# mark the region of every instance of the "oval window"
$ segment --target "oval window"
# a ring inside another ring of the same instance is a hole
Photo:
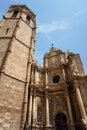
[[[53,81],[54,83],[58,83],[60,79],[60,78],[57,74],[55,77],[54,75]]]

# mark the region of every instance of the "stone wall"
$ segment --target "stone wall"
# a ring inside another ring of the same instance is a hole
[[[2,76],[0,80],[0,129],[3,130],[19,130],[20,128],[21,117],[22,111],[22,106],[24,91],[24,83],[21,82],[16,80],[17,79],[14,79],[3,74],[2,75]]]
[[[0,39],[0,68],[3,62],[3,57],[4,59],[8,46],[8,42],[9,44],[10,39]]]
[[[14,39],[11,44],[12,44],[12,47],[11,52],[7,61],[6,68],[5,69],[6,73],[12,76],[21,80],[25,81],[26,75],[27,66],[28,58],[29,49],[25,46],[15,39]]]

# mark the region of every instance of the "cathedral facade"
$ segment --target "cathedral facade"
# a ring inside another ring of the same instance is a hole
[[[84,72],[81,60],[79,54],[75,54],[69,51],[66,53],[59,49],[53,47],[49,49],[49,52],[44,55],[44,60],[43,67],[40,67],[34,59],[34,48],[35,44],[36,26],[36,16],[27,6],[23,5],[12,5],[9,9],[6,14],[3,18],[0,24],[0,130],[87,130],[87,77]]]

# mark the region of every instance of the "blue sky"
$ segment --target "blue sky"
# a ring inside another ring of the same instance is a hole
[[[58,48],[66,52],[69,48],[69,50],[75,53],[79,53],[86,73],[87,73],[87,0],[0,0],[0,20],[2,19],[2,15],[4,15],[8,9],[10,5],[17,4],[25,4],[36,14],[37,22],[37,29],[36,40],[35,51],[35,55],[36,61],[37,59],[39,63],[42,64],[43,60],[43,56],[48,50],[49,52],[49,48],[51,48],[51,44],[54,44],[54,47]]]

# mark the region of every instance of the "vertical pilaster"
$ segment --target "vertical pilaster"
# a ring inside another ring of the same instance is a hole
[[[46,127],[49,127],[49,104],[48,93],[46,93]]]
[[[67,97],[66,95],[67,101],[68,111],[69,115],[69,119],[70,123],[69,121],[69,127],[68,125],[69,129],[70,130],[75,130],[74,122],[73,119],[71,107],[69,96],[67,91]]]
[[[24,95],[23,108],[22,116],[21,121],[22,122],[21,125],[23,129],[25,124],[26,125],[27,122],[26,121],[27,116],[28,104],[28,98],[29,84],[30,80],[31,68],[32,59],[31,58],[31,54],[32,48],[30,47],[29,50],[28,59],[27,68],[26,75],[26,79],[25,90]],[[31,44],[30,46],[31,46],[32,46],[32,41]],[[31,99],[30,100],[32,100],[32,96]],[[33,85],[33,80],[32,83]],[[33,75],[33,74],[32,73],[32,75]],[[31,102],[32,102],[33,101],[31,101]],[[22,129],[21,128],[21,130],[22,130]]]
[[[28,109],[28,125],[30,130],[32,129],[32,125],[33,121],[32,118],[33,120],[33,109],[32,111],[33,107],[33,90],[32,86],[34,85],[34,66],[32,66],[31,78],[31,82],[30,93],[30,97]]]
[[[25,87],[24,98],[23,105],[22,103],[23,108],[21,121],[21,128],[19,129],[23,130],[26,120],[27,109],[27,105],[28,101],[27,103],[28,97],[28,83],[26,83]]]
[[[36,109],[36,91],[34,91],[33,104],[33,124],[34,128],[36,124],[36,112],[37,114]]]
[[[79,107],[82,119],[82,121],[84,125],[86,128],[87,130],[87,117],[84,106],[81,95],[79,88],[78,84],[79,86],[78,81],[75,80],[74,83],[75,89],[77,100]]]
[[[48,75],[46,71],[45,73],[45,77],[46,81],[45,79],[46,84],[46,88],[48,88]]]
[[[37,77],[37,67],[35,67],[35,76],[34,83],[36,86],[37,83],[37,79],[36,81]]]
[[[49,130],[50,128],[49,115],[49,99],[48,92],[44,93],[46,94],[46,130]],[[46,69],[45,74],[45,87],[47,90],[48,86],[48,73]]]
[[[30,96],[29,106],[28,117],[28,124],[30,128],[32,124],[32,105],[33,101],[32,103],[33,97],[33,93],[31,89]]]

